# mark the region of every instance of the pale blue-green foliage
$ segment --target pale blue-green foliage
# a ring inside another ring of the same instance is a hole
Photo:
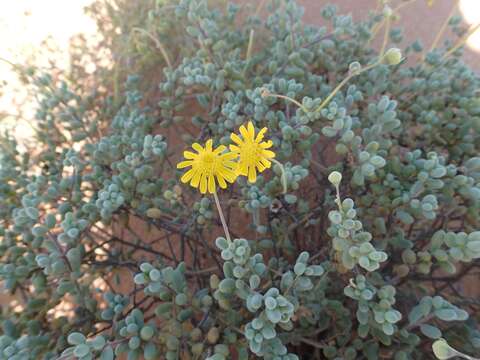
[[[19,248],[13,248],[13,253],[17,253],[12,256],[12,263],[4,263],[0,265],[0,273],[5,282],[4,282],[3,286],[7,289],[12,289],[19,283],[25,280],[28,276],[31,270],[36,268],[35,263],[34,255],[31,253],[24,253],[23,249]]]
[[[0,214],[2,217],[9,216],[15,207],[18,207],[20,200],[30,182],[29,177],[21,169],[29,162],[29,154],[23,154],[19,160],[18,157],[20,154],[17,148],[17,143],[10,132],[4,131],[2,134],[2,142],[6,148],[12,149],[12,151],[4,151],[0,152],[0,160],[2,165],[0,168],[0,195],[2,199],[2,207],[0,207]],[[14,192],[18,194],[18,197],[13,198],[8,196]],[[2,226],[2,231],[4,231],[4,227]]]
[[[288,350],[284,344],[277,337],[269,341],[263,342],[263,349],[257,354],[267,360],[274,360],[278,359],[283,360],[297,360],[299,359],[297,355],[288,352]]]
[[[145,323],[143,312],[137,309],[133,309],[132,312],[119,322],[119,335],[127,340],[115,349],[115,353],[117,356],[124,352],[128,352],[128,357],[135,359],[140,357],[141,353],[146,360],[151,360],[158,357],[158,350],[154,340],[154,336],[157,330],[154,324]]]
[[[469,234],[463,232],[457,233],[440,230],[435,233],[432,237],[431,243],[428,250],[432,257],[431,262],[437,263],[441,268],[449,273],[454,273],[457,271],[455,263],[460,262],[471,262],[480,257],[480,232],[476,231]]]
[[[413,213],[418,217],[422,216],[427,219],[432,220],[436,218],[436,210],[438,210],[438,202],[435,196],[431,194],[424,196],[421,200],[417,199],[412,199],[410,202],[410,207]]]
[[[224,344],[217,344],[214,348],[214,355],[207,357],[206,360],[226,360],[230,354],[230,352],[228,346]]]
[[[71,347],[66,348],[62,354],[65,357],[72,356],[77,359],[82,360],[91,360],[96,358],[100,358],[103,360],[113,359],[113,351],[111,347],[106,344],[106,340],[104,336],[98,334],[95,338],[87,339],[81,332],[73,332],[68,335],[67,342]]]
[[[162,135],[157,135],[153,136],[149,134],[145,136],[144,141],[142,155],[146,160],[154,156],[160,156],[158,157],[164,156],[167,145]]]
[[[19,360],[32,360],[37,359],[40,355],[37,349],[47,345],[49,340],[47,336],[35,335],[24,335],[20,337],[16,337],[7,335],[2,335],[0,338],[0,358],[4,359]]]
[[[336,101],[331,101],[328,106],[320,111],[321,116],[327,119],[332,122],[332,126],[326,126],[322,128],[322,132],[325,136],[330,137],[334,137],[341,134],[341,142],[349,142],[353,139],[354,135],[353,131],[351,130],[353,122],[351,117],[347,113],[347,109],[343,107],[339,109]]]
[[[202,225],[206,224],[206,222],[211,221],[214,216],[214,212],[212,201],[207,197],[205,197],[201,199],[201,200],[194,203],[193,208],[194,211],[198,212],[198,216],[197,214],[196,219],[197,224]]]
[[[85,166],[84,161],[83,163],[80,157],[82,155],[72,149],[69,149],[67,153],[65,154],[65,158],[63,161],[63,165],[66,167],[74,167],[76,171],[80,171],[84,170]]]
[[[426,274],[430,273],[432,264],[432,255],[427,251],[422,251],[416,252],[411,249],[405,249],[401,255],[403,263],[409,266],[415,267],[413,268],[420,273]]]
[[[103,295],[104,300],[106,301],[107,307],[101,313],[102,319],[107,320],[111,320],[123,313],[123,312],[129,303],[129,297],[121,294],[116,294],[108,292]]]
[[[242,299],[248,300],[252,293],[260,284],[262,277],[266,276],[266,266],[260,253],[252,254],[251,248],[246,239],[236,239],[230,242],[224,238],[217,238],[216,243],[217,247],[222,250],[221,254],[222,258],[225,262],[223,268],[225,277],[218,285],[218,289],[213,294],[221,307],[229,308],[230,300],[234,294]]]
[[[360,337],[365,338],[369,332],[376,333],[380,340],[386,345],[391,344],[391,337],[397,330],[396,323],[402,319],[402,314],[397,310],[393,308],[395,301],[395,287],[388,285],[378,289],[371,285],[363,275],[357,275],[344,290],[345,295],[350,297],[358,301],[358,307],[356,315],[360,325],[358,329]]]
[[[96,206],[99,208],[101,217],[105,219],[111,219],[112,214],[120,207],[125,203],[125,199],[122,193],[120,193],[120,189],[118,185],[114,184],[110,184],[99,192],[99,196],[96,202]]]
[[[94,157],[98,159],[101,164],[105,162],[111,165],[114,174],[111,179],[104,179],[103,188],[99,193],[95,204],[102,219],[106,221],[110,221],[114,212],[122,206],[130,206],[141,211],[145,211],[152,206],[161,206],[160,193],[162,181],[155,178],[153,164],[157,161],[163,161],[166,153],[167,145],[164,139],[161,135],[152,136],[149,132],[154,124],[154,120],[148,108],[139,108],[138,104],[142,99],[142,95],[135,89],[139,79],[133,76],[128,79],[126,87],[132,90],[127,93],[126,103],[119,111],[113,120],[112,127],[116,130],[112,135],[102,138],[93,152]]]
[[[181,206],[180,205],[181,192],[181,188],[179,187],[174,187],[172,190],[168,189],[164,191],[163,196],[163,197],[166,201],[166,205],[170,208],[173,208]],[[197,202],[194,206],[194,207],[196,211],[197,204]]]
[[[64,216],[64,220],[60,224],[63,232],[58,235],[58,241],[62,244],[68,245],[72,245],[76,243],[76,241],[84,230],[88,227],[89,223],[88,221],[82,218],[78,219],[76,218],[74,213],[68,211]]]
[[[435,318],[441,321],[449,322],[452,321],[463,321],[467,320],[469,316],[467,312],[450,303],[441,296],[429,297],[431,296],[424,296],[417,305],[413,307],[408,316],[409,323],[409,327],[414,327],[418,326],[423,334],[428,337],[436,339],[442,337],[442,331],[434,324],[428,324],[427,322]]]
[[[385,158],[392,143],[390,139],[391,134],[399,130],[401,123],[395,110],[398,102],[390,100],[387,96],[383,96],[377,104],[369,104],[367,111],[365,123],[362,130],[362,136],[349,136],[351,142],[350,146],[357,158],[358,164],[358,168],[354,171],[352,179],[354,185],[359,186],[364,186],[366,179],[371,180],[375,179],[380,169],[384,168],[386,164]],[[337,151],[344,154],[348,149],[341,144],[337,146]]]
[[[328,233],[333,239],[333,247],[338,254],[343,266],[348,269],[353,269],[357,264],[368,271],[374,271],[378,269],[381,263],[387,260],[387,254],[382,251],[377,251],[371,243],[372,237],[371,233],[366,231],[362,231],[363,227],[362,223],[356,219],[357,212],[354,207],[354,203],[352,199],[348,198],[339,203],[339,209],[330,211],[328,215],[331,225],[328,229]]]
[[[479,352],[478,301],[464,293],[465,279],[472,279],[479,257],[480,171],[479,144],[480,124],[479,77],[460,60],[461,50],[445,55],[459,39],[447,40],[431,52],[417,41],[397,51],[406,59],[394,64],[372,48],[383,35],[387,11],[377,11],[358,23],[329,5],[319,12],[321,26],[305,25],[301,20],[304,10],[292,0],[268,0],[259,15],[254,4],[224,4],[203,0],[136,1],[96,2],[91,9],[114,61],[106,67],[99,61],[92,76],[82,67],[83,56],[96,60],[105,49],[77,47],[69,75],[14,65],[39,102],[34,122],[36,142],[24,152],[8,132],[0,138],[0,281],[22,304],[21,310],[7,304],[1,308],[0,359],[44,359],[70,358],[111,360],[126,355],[129,360],[148,358],[215,360],[261,358],[268,360],[310,358],[374,360],[385,356],[398,360],[431,358],[431,339],[445,338],[464,353]],[[180,183],[175,165],[192,142],[230,145],[230,134],[251,119],[257,131],[267,126],[266,138],[272,141],[277,161],[252,184],[241,177],[228,189],[217,192],[234,240],[211,239],[222,231],[213,200]],[[402,30],[391,28],[385,50],[401,46]],[[466,29],[456,16],[449,21],[449,32],[461,37]],[[73,310],[66,315],[51,316],[57,305],[72,302]],[[343,176],[337,188],[328,183],[328,175],[335,170]],[[331,94],[348,75],[348,82]],[[134,286],[127,276],[134,272]]]
[[[355,185],[359,186],[363,186],[365,183],[365,178],[370,179],[374,178],[377,171],[385,166],[386,162],[384,158],[378,154],[379,146],[378,142],[373,141],[373,142],[368,143],[364,150],[358,151],[358,157],[359,167],[354,172],[352,180]]]
[[[264,313],[269,321],[274,324],[281,323],[289,323],[290,319],[294,312],[294,307],[284,296],[280,295],[279,290],[275,288],[270,288],[263,296]]]
[[[392,146],[392,142],[388,137],[384,136],[393,133],[398,133],[401,128],[401,121],[397,118],[397,114],[396,110],[398,103],[386,96],[382,96],[377,104],[370,103],[367,110],[367,123],[370,127],[365,127],[362,131],[362,137],[367,144],[373,141],[379,141],[381,149],[387,149]]]
[[[244,239],[237,239],[230,241],[224,238],[217,238],[216,243],[217,247],[221,249],[221,255],[224,262],[224,272],[225,278],[218,283],[218,290],[215,291],[214,296],[221,306],[228,310],[232,305],[232,295],[235,294],[238,298],[243,299],[248,310],[255,315],[254,319],[246,324],[245,337],[249,342],[249,347],[252,352],[267,359],[272,359],[280,355],[288,359],[297,359],[296,355],[288,354],[286,348],[277,337],[277,328],[284,331],[290,331],[293,327],[291,320],[296,307],[300,305],[297,298],[294,305],[289,299],[292,294],[297,294],[311,290],[314,286],[311,278],[317,277],[324,274],[324,268],[319,265],[307,265],[309,255],[306,251],[300,254],[293,269],[284,273],[279,284],[279,288],[271,287],[263,294],[259,289],[263,280],[268,277],[263,259],[260,254],[253,254],[248,241]]]
[[[159,298],[161,302],[155,310],[155,314],[159,317],[169,321],[171,327],[179,330],[168,330],[159,334],[164,339],[168,350],[166,356],[173,359],[179,356],[179,347],[181,339],[183,335],[181,329],[183,323],[188,323],[193,315],[194,309],[203,312],[204,316],[209,313],[213,302],[211,296],[205,291],[199,291],[192,299],[186,286],[185,272],[185,268],[184,264],[180,264],[176,269],[167,266],[160,269],[160,270],[149,263],[144,263],[139,267],[142,272],[133,277],[136,284],[145,286],[144,289],[145,295]],[[145,344],[144,353],[144,357],[148,353],[149,358],[153,358],[156,354],[157,348],[153,342]],[[153,333],[146,338],[142,333],[143,327],[140,331],[140,338],[145,341],[149,340],[153,337]],[[130,347],[130,351],[135,350]]]
[[[381,325],[382,331],[387,335],[392,335],[395,331],[394,323],[395,324],[400,321],[402,317],[401,313],[397,310],[393,309],[393,305],[395,304],[395,297],[396,291],[394,287],[389,285],[386,285],[379,289],[377,294],[378,300],[372,307],[375,322]]]
[[[355,109],[355,103],[362,100],[363,98],[362,92],[358,91],[355,85],[350,85],[347,89],[343,99],[342,94],[336,96],[336,100],[331,101],[326,108],[323,109],[319,112],[323,118],[327,119],[332,122],[331,125],[323,126],[322,132],[325,136],[330,137],[339,136],[338,142],[336,146],[336,151],[340,154],[345,154],[348,150],[348,146],[355,140],[355,134],[352,129],[358,121],[357,115],[358,113]],[[318,104],[312,104],[312,106],[307,108],[313,113],[319,113],[314,110],[318,108]]]
[[[414,190],[420,191],[421,190],[436,190],[440,189],[444,186],[444,182],[441,180],[447,173],[447,169],[445,166],[445,160],[443,156],[439,156],[434,152],[430,152],[427,154],[427,158],[421,158],[421,151],[417,150],[412,153],[406,155],[406,159],[414,164],[419,171],[417,177],[417,181],[414,185]]]
[[[299,189],[301,180],[305,179],[309,174],[309,172],[307,168],[301,164],[297,165],[294,165],[290,163],[283,164],[284,178],[288,189],[294,191]],[[265,184],[265,187],[268,191],[270,187],[276,186],[278,188],[281,184],[283,187],[283,173],[278,164],[273,165],[273,171],[277,176],[277,180],[275,184],[271,183]]]
[[[244,200],[244,206],[246,210],[253,213],[257,209],[262,208],[266,208],[270,206],[272,202],[271,198],[260,189],[258,185],[261,184],[252,184],[247,186],[242,189],[243,195],[246,200]]]
[[[186,280],[184,274],[185,269],[183,264],[179,264],[178,268],[166,267],[159,270],[149,263],[142,263],[140,266],[141,273],[135,275],[134,280],[137,285],[144,285],[145,289],[144,290],[146,294],[158,296],[164,300],[170,299],[174,293],[180,294],[186,291]]]
[[[478,231],[467,234],[463,232],[456,233],[439,230],[433,234],[432,238],[428,247],[422,251],[416,252],[411,249],[405,249],[402,253],[402,259],[403,263],[421,273],[426,274],[430,273],[433,265],[437,266],[446,272],[453,274],[457,272],[457,268],[456,263],[463,262],[469,263],[480,257],[480,235]]]
[[[309,172],[307,168],[301,165],[294,165],[290,163],[285,163],[282,170],[278,164],[274,164],[272,167],[273,171],[277,176],[269,181],[265,181],[261,176],[255,184],[246,184],[242,189],[242,193],[245,197],[240,204],[246,210],[254,215],[254,221],[257,226],[259,219],[255,216],[259,209],[264,208],[271,207],[274,202],[276,194],[283,193],[284,188],[292,190],[298,190],[300,186],[300,182],[308,176]],[[297,197],[292,194],[285,194],[284,198],[287,203],[292,204],[297,203]]]
[[[256,292],[247,299],[247,306],[251,312],[257,312],[262,309],[261,313],[254,318],[251,322],[246,325],[245,332],[245,336],[249,343],[250,350],[257,355],[267,358],[274,356],[285,351],[285,347],[281,342],[275,341],[277,334],[276,329],[277,323],[280,328],[287,330],[291,329],[292,325],[290,319],[294,312],[294,305],[287,300],[284,296],[282,296],[277,288],[270,288],[263,296]]]
[[[79,244],[75,241],[80,235],[81,231],[85,230],[89,223],[84,219],[76,220],[71,212],[65,213],[65,218],[60,225],[63,232],[59,233],[57,239],[52,241],[53,235],[44,242],[43,246],[50,251],[47,253],[41,253],[36,256],[35,260],[39,267],[42,268],[45,275],[54,274],[60,275],[66,272],[70,272],[77,278],[80,274],[80,267],[82,262],[82,258],[85,251],[83,245]],[[46,226],[38,226],[31,231],[35,234],[36,229],[42,228],[47,229]],[[71,247],[64,252],[62,247],[66,245]]]

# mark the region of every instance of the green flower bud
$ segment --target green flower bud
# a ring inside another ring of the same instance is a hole
[[[383,15],[387,18],[391,17],[393,14],[393,10],[387,5],[386,5],[383,10]]]
[[[340,172],[334,171],[333,172],[329,174],[328,179],[334,186],[338,186],[341,182],[342,178],[342,174]]]
[[[362,67],[360,63],[357,61],[355,61],[349,64],[349,73],[352,74],[356,74],[361,71]]]
[[[384,58],[385,60],[388,65],[398,65],[402,60],[402,53],[400,49],[396,48],[391,48],[385,53]]]

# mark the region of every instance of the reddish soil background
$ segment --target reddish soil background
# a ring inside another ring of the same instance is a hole
[[[455,1],[453,0],[436,0],[433,6],[429,7],[426,0],[419,0],[407,5],[400,10],[400,19],[394,24],[403,28],[405,34],[403,44],[406,44],[416,39],[420,39],[424,45],[429,48],[433,41],[438,31],[449,14]],[[351,14],[354,20],[359,21],[367,17],[369,11],[376,8],[378,0],[297,0],[297,2],[305,8],[304,21],[309,24],[321,25],[323,20],[320,15],[321,10],[326,4],[331,3],[337,5],[339,9],[339,13]],[[480,54],[466,48],[465,55],[465,61],[476,70],[480,72]],[[391,6],[394,7],[401,3],[399,0],[391,0]],[[448,31],[444,36],[448,38]],[[238,1],[241,3],[248,1]]]

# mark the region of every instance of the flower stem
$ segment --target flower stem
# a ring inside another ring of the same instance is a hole
[[[459,0],[455,0],[451,10],[448,16],[445,20],[437,34],[430,48],[430,52],[434,50],[438,44],[442,37],[448,25],[450,20],[454,15],[457,10]]]
[[[264,88],[263,89],[261,96],[264,97],[273,97],[283,99],[291,102],[298,106],[301,109],[306,113],[308,113],[308,110],[300,103],[296,100],[287,96],[279,94],[275,94],[271,93],[270,92],[268,89]]]
[[[340,82],[337,86],[327,97],[318,107],[318,108],[314,110],[314,112],[318,112],[322,110],[325,106],[327,106],[334,96],[339,92],[348,81],[354,77],[359,75],[364,72],[373,68],[379,65],[383,59],[383,55],[382,55],[377,62],[374,63],[367,66],[356,72],[350,74]]]
[[[469,31],[459,40],[455,46],[454,46],[449,50],[442,56],[442,60],[446,59],[449,56],[458,49],[466,43],[470,36],[478,30],[480,29],[480,23],[471,27]]]
[[[227,224],[222,210],[218,196],[216,190],[213,193],[213,194],[217,208],[219,214],[220,220],[222,224],[223,228],[226,238],[230,243],[231,241],[231,239]]]
[[[338,206],[340,211],[342,210],[342,201],[341,201],[339,185],[335,185],[336,191],[336,197],[335,202],[336,202]]]
[[[387,17],[385,21],[385,25],[384,36],[382,44],[379,55],[377,61],[355,72],[349,73],[347,77],[343,79],[331,93],[327,97],[319,106],[314,112],[318,112],[322,110],[326,106],[327,106],[334,96],[342,89],[344,85],[348,83],[350,79],[359,75],[366,71],[367,71],[381,64],[385,56],[385,51],[388,41],[391,25],[391,18]]]
[[[156,37],[144,29],[137,27],[132,28],[132,33],[135,32],[141,33],[151,39],[155,44],[157,48],[161,53],[166,63],[169,68],[172,68],[172,64],[169,58],[168,54],[163,45]]]
[[[379,59],[382,59],[385,53],[386,46],[387,46],[390,33],[391,25],[391,18],[392,17],[388,16],[385,21],[386,21],[385,27],[384,36],[381,49],[380,52]]]
[[[255,32],[254,29],[251,29],[250,32],[249,39],[246,56],[246,61],[248,61],[251,57],[252,51],[253,49],[254,33]]]

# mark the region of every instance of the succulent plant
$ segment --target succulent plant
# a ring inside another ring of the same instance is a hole
[[[194,0],[95,1],[88,11],[97,20],[103,39],[96,47],[79,41],[72,44],[72,65],[68,74],[20,63],[14,68],[36,98],[35,137],[21,148],[8,130],[0,136],[0,280],[15,302],[1,305],[0,359],[156,359],[204,359],[213,360],[261,358],[268,360],[390,358],[397,360],[464,357],[480,352],[480,304],[464,287],[474,282],[480,256],[480,122],[479,77],[460,59],[467,30],[455,15],[446,22],[454,37],[427,51],[419,41],[401,47],[402,31],[397,27],[399,9],[385,1],[363,21],[354,21],[330,5],[321,10],[322,26],[305,25],[301,22],[304,10],[293,0],[272,0],[251,4]],[[93,75],[85,70],[86,57],[96,63]],[[109,65],[97,57],[104,52],[113,55]],[[374,47],[376,37],[384,38],[382,47]]]

